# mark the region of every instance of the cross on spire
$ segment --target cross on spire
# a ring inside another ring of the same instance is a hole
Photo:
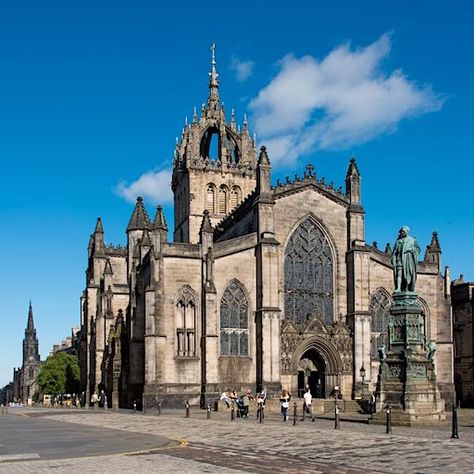
[[[209,85],[210,92],[209,93],[208,105],[210,110],[217,110],[219,106],[219,94],[218,89],[219,85],[218,74],[216,68],[215,50],[216,46],[213,42],[210,48],[211,52],[211,71],[209,74],[210,78]]]

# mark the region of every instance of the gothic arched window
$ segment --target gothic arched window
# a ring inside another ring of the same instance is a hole
[[[208,184],[206,194],[206,208],[211,214],[215,214],[215,186],[212,184]]]
[[[218,197],[218,213],[221,214],[227,214],[227,202],[228,190],[226,186],[222,184],[219,188]]]
[[[378,357],[378,347],[388,344],[388,320],[390,312],[391,299],[387,291],[379,287],[371,297],[369,309],[372,317],[371,326],[371,351],[372,357]]]
[[[230,209],[231,211],[237,207],[241,200],[241,191],[239,187],[237,186],[233,186],[230,195]]]
[[[225,290],[220,305],[220,335],[221,355],[234,356],[248,356],[248,317],[249,303],[243,288],[237,281],[233,280],[229,284]]]
[[[285,316],[296,325],[302,324],[311,319],[316,315],[325,323],[330,325],[333,321],[334,275],[334,268],[333,257],[329,242],[319,226],[312,219],[308,218],[293,232],[287,245],[285,253]]]
[[[195,295],[191,288],[187,285],[181,288],[176,299],[176,327],[177,349],[177,356],[192,357],[196,356],[196,320],[197,316]]]

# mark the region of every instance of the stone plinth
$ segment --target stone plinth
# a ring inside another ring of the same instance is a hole
[[[434,365],[431,354],[427,353],[425,337],[425,324],[422,309],[418,302],[416,293],[410,292],[393,294],[394,301],[390,310],[389,329],[389,347],[387,353],[383,347],[378,351],[381,359],[377,398],[377,412],[372,418],[372,422],[379,423],[385,423],[385,408],[389,403],[392,407],[392,424],[399,425],[432,424],[445,420],[445,405],[442,399],[437,385]]]

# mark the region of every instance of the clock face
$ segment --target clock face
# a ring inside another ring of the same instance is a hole
[[[31,357],[30,355],[29,360],[32,361],[33,359],[32,355]]]

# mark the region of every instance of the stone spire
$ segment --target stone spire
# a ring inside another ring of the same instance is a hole
[[[271,167],[269,158],[265,146],[260,147],[260,153],[258,158],[257,169],[257,184],[256,189],[259,194],[266,194],[270,192],[271,188]]]
[[[137,197],[137,202],[131,217],[127,228],[127,232],[135,230],[139,230],[148,229],[152,226],[146,210],[143,204],[143,197]]]
[[[34,320],[32,307],[31,300],[29,304],[28,318],[26,332],[26,334],[34,334],[35,332],[34,324]]]
[[[168,227],[167,226],[165,217],[162,206],[157,206],[157,208],[155,218],[153,224],[153,230],[163,230],[168,231]]]
[[[219,85],[218,74],[216,69],[215,50],[215,42],[211,46],[211,71],[209,74],[210,78],[209,83],[209,93],[208,104],[209,110],[217,110],[219,107],[220,98],[219,100]]]
[[[101,256],[104,254],[105,248],[104,235],[104,231],[102,221],[98,216],[94,232],[91,237],[92,249],[95,256]]]

